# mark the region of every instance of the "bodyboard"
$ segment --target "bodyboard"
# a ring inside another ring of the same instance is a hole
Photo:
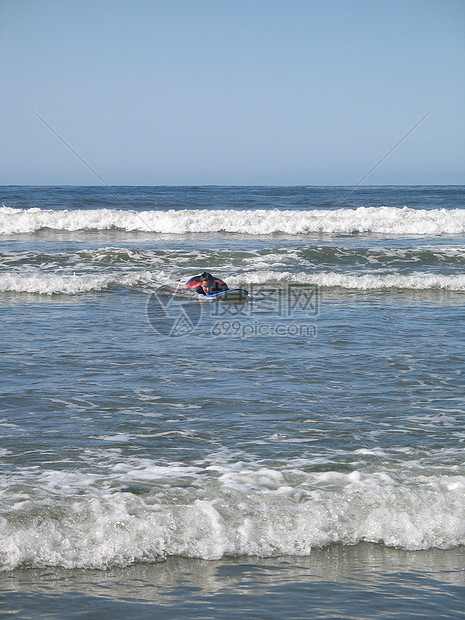
[[[215,301],[240,302],[245,302],[248,295],[248,291],[244,289],[239,288],[237,289],[232,289],[204,296],[204,299]]]

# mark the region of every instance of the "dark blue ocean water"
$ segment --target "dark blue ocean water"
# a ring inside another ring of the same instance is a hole
[[[464,454],[465,195],[463,187],[375,187],[351,188],[99,187],[0,187],[0,308],[2,399],[0,407],[0,582],[5,595],[0,610],[26,617],[48,616],[262,618],[462,617],[465,594],[465,481]],[[205,269],[250,293],[246,304],[211,303],[183,292],[182,282]]]

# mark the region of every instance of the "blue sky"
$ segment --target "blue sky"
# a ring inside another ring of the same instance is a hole
[[[353,185],[434,106],[438,107],[365,179],[364,184],[465,184],[465,1],[457,0],[0,0],[0,74],[2,87],[0,101],[0,184],[101,184],[98,180],[27,107],[31,106],[79,155],[111,185]]]

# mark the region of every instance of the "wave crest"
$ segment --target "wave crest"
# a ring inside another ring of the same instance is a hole
[[[264,468],[254,471],[221,473],[215,488],[199,488],[181,503],[167,500],[170,488],[174,498],[180,487],[157,488],[155,481],[149,494],[133,494],[128,486],[125,490],[100,492],[88,497],[80,495],[69,496],[70,488],[64,490],[67,497],[50,499],[25,501],[24,494],[17,501],[21,503],[0,518],[0,569],[9,570],[19,567],[61,566],[67,568],[109,568],[113,566],[126,566],[135,562],[155,562],[173,556],[213,560],[228,556],[308,556],[312,549],[335,544],[354,545],[361,542],[379,543],[408,550],[439,548],[447,549],[465,544],[464,507],[461,501],[465,480],[462,476],[409,480],[415,488],[400,486],[386,473],[371,474],[327,472],[307,474],[309,485],[292,486],[281,472]]]
[[[258,236],[275,234],[302,235],[313,233],[344,234],[368,233],[394,235],[424,235],[461,234],[465,232],[465,210],[459,209],[418,210],[405,207],[360,207],[356,209],[315,210],[297,211],[272,209],[242,210],[155,210],[138,212],[127,210],[97,209],[93,210],[45,210],[37,208],[21,209],[2,207],[0,211],[0,234],[31,234],[44,229],[60,231],[97,231],[120,230],[130,232],[152,232],[157,234],[228,233]]]

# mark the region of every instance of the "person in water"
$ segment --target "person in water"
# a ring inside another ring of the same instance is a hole
[[[219,292],[229,290],[229,288],[226,283],[218,278],[214,278],[209,272],[204,272],[199,276],[193,278],[188,282],[192,282],[194,286],[192,288],[199,294],[208,295]],[[195,286],[197,284],[198,282],[198,286]]]

